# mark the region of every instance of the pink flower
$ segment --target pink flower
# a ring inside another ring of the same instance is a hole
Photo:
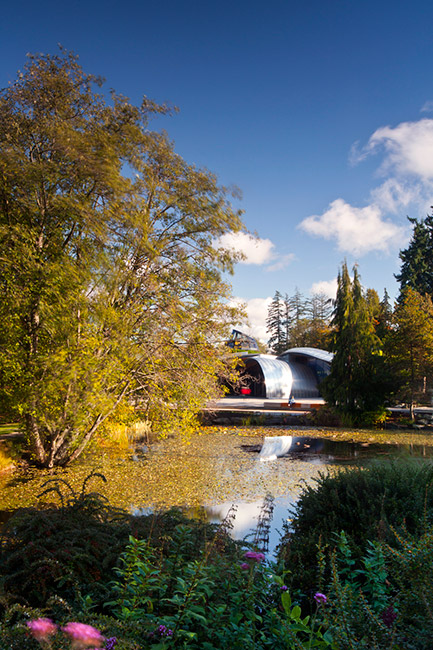
[[[34,638],[39,641],[46,641],[51,636],[56,633],[57,627],[50,619],[46,618],[39,618],[27,622],[27,626],[30,630]]]
[[[248,551],[244,553],[244,557],[247,559],[253,560],[259,563],[265,560],[265,556],[263,553],[252,551]]]
[[[250,566],[248,563],[242,563],[240,566],[241,569],[244,570],[249,570]]]
[[[314,596],[316,603],[321,604],[326,604],[327,600],[327,596],[322,593],[318,592],[316,592]]]
[[[94,627],[82,623],[74,622],[69,622],[62,630],[71,638],[72,646],[78,650],[86,648],[90,646],[97,648],[101,647],[105,639],[101,633]]]

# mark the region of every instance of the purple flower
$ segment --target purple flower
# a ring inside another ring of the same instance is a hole
[[[113,650],[115,646],[117,643],[117,638],[115,637],[111,637],[107,639],[105,645],[105,650]]]
[[[287,585],[285,585],[283,584],[280,588],[281,591],[287,591],[288,589]]]
[[[253,560],[259,563],[265,560],[265,556],[263,553],[254,551],[248,551],[244,553],[244,557],[247,559]]]
[[[164,637],[169,637],[173,635],[173,631],[166,626],[162,624],[160,625],[159,625],[157,629],[157,632],[161,637],[166,636]]]
[[[393,624],[397,617],[397,614],[393,608],[393,606],[391,605],[383,611],[381,616],[384,623],[388,628],[392,627]]]
[[[314,600],[315,600],[317,604],[326,604],[327,602],[327,597],[323,593],[317,592],[316,592],[314,596]]]
[[[243,570],[249,570],[250,566],[249,564],[244,562],[244,564],[243,562],[240,566],[240,568]]]

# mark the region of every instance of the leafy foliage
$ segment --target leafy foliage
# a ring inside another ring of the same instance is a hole
[[[426,650],[430,647],[433,629],[433,528],[430,522],[425,527],[421,535],[411,534],[405,529],[400,533],[394,530],[395,539],[393,545],[386,545],[385,550],[388,568],[392,581],[394,600],[394,608],[397,613],[397,621],[402,639],[405,647]]]
[[[375,332],[372,312],[363,292],[356,266],[352,282],[345,262],[338,276],[338,288],[333,317],[334,337],[333,345],[334,355],[329,376],[321,383],[321,391],[327,403],[343,414],[350,417],[355,425],[361,423],[364,412],[375,411],[382,406],[394,388],[394,381],[390,373],[382,353],[380,340]]]
[[[433,298],[433,214],[425,218],[420,220],[412,218],[408,218],[413,227],[412,238],[407,248],[399,252],[399,256],[402,262],[400,273],[395,275],[397,280],[400,284],[400,300],[408,287],[423,295],[428,295]]]
[[[364,519],[350,535],[339,527],[328,533],[326,518],[319,520],[325,534],[316,538],[316,577],[311,594],[311,612],[305,615],[305,605],[287,589],[287,581],[303,572],[303,567],[292,564],[293,556],[289,557],[290,572],[281,565],[267,564],[261,551],[245,551],[245,544],[232,542],[228,536],[234,512],[218,527],[194,523],[174,511],[162,517],[137,517],[135,531],[127,524],[128,539],[116,546],[119,556],[112,570],[106,572],[94,592],[89,592],[89,581],[77,573],[78,591],[64,589],[62,598],[54,580],[39,608],[12,601],[10,593],[2,594],[4,611],[0,626],[0,648],[10,650],[34,650],[47,645],[54,650],[71,647],[64,634],[70,628],[92,626],[96,635],[105,637],[106,650],[166,650],[170,648],[256,650],[312,648],[335,650],[429,650],[433,628],[433,533],[430,489],[432,466],[408,464],[403,471],[400,463],[397,468],[385,465],[358,472],[342,472],[330,490],[322,489],[329,505],[332,491],[344,494],[343,484],[353,499],[357,489],[362,488],[359,478],[362,473],[369,490],[360,490],[357,515],[361,514],[361,500],[364,507]],[[59,497],[65,519],[56,519],[59,546],[67,546],[72,527],[64,524],[69,516],[79,525],[85,524],[87,512],[89,527],[82,532],[100,535],[89,521],[98,520],[115,532],[116,528],[135,519],[113,510],[94,493],[86,492],[92,474],[79,493],[74,493],[66,483],[48,483],[45,495]],[[32,637],[27,623],[52,617],[49,639]],[[381,521],[378,527],[370,523],[370,539],[359,539],[370,510],[376,511],[379,502]],[[261,540],[272,503],[268,499],[254,543]],[[347,507],[336,511],[343,516],[339,523],[351,525],[348,497]],[[305,544],[301,526],[293,526],[301,537],[297,546]],[[7,565],[1,568],[5,583],[9,577]],[[106,597],[103,604],[97,597],[102,586]],[[27,526],[34,514],[27,512]],[[38,539],[35,554],[43,545]],[[18,530],[24,531],[17,516]]]
[[[99,427],[123,400],[138,405],[155,427],[185,429],[194,424],[194,416],[204,399],[217,394],[216,376],[222,367],[217,348],[227,337],[229,323],[236,321],[236,310],[228,308],[229,286],[222,281],[222,271],[231,271],[237,255],[215,244],[223,233],[241,229],[240,213],[232,208],[225,188],[218,186],[215,175],[187,164],[175,151],[167,136],[148,130],[150,118],[169,111],[145,98],[139,107],[131,105],[126,98],[112,93],[110,104],[97,92],[103,81],[82,71],[75,56],[62,52],[57,56],[31,56],[23,72],[0,95],[0,380],[2,407],[22,419],[34,461],[43,466],[65,465],[81,453]]]
[[[77,608],[90,598],[93,609],[101,611],[108,598],[110,590],[109,581],[115,577],[114,571],[120,554],[132,533],[139,539],[144,538],[159,553],[171,553],[173,542],[172,535],[174,530],[189,521],[177,510],[158,513],[151,516],[130,516],[124,511],[111,507],[105,498],[95,492],[85,492],[90,479],[100,474],[93,474],[85,481],[81,492],[75,493],[66,482],[57,479],[48,483],[44,495],[57,496],[61,506],[57,506],[52,501],[42,507],[19,509],[5,526],[1,533],[0,567],[2,582],[3,604],[21,603],[31,607],[44,607],[49,599],[60,599]],[[193,558],[215,533],[214,527],[197,521],[189,525],[188,544],[183,546],[183,557]],[[233,549],[234,544],[226,537],[226,544]]]
[[[278,550],[279,557],[290,567],[292,574],[292,587],[308,595],[316,588],[318,573],[317,552],[318,546],[332,549],[337,547],[335,534],[343,530],[347,536],[353,557],[358,562],[367,549],[369,541],[383,540],[393,545],[395,539],[390,526],[400,529],[404,527],[412,534],[418,536],[422,533],[425,519],[433,521],[433,494],[430,487],[433,480],[433,466],[429,463],[406,462],[378,463],[363,469],[352,469],[339,472],[336,476],[321,475],[315,486],[306,486],[294,510],[291,522],[287,525]]]
[[[57,483],[47,485],[47,494],[57,494],[63,504],[60,509],[49,508],[43,511],[44,517],[31,510],[16,515],[3,540],[2,573],[5,577],[3,599],[6,610],[0,630],[0,640],[9,650],[33,648],[38,646],[25,630],[28,619],[50,616],[63,628],[67,621],[78,620],[96,627],[105,637],[118,637],[118,650],[145,648],[226,648],[258,650],[273,647],[300,647],[307,641],[319,648],[330,648],[333,642],[323,629],[308,617],[302,617],[300,607],[285,592],[284,577],[263,564],[264,555],[259,552],[245,552],[245,546],[234,542],[228,536],[233,513],[218,527],[188,521],[173,511],[157,517],[128,518],[127,513],[114,512],[95,494],[73,493],[66,484],[67,496]],[[35,559],[27,558],[23,572],[17,570],[17,557],[25,554],[29,541],[23,539],[27,534],[35,538],[31,552]],[[88,549],[75,538],[69,541],[74,526],[82,536],[94,543]],[[45,566],[42,587],[43,593],[36,594],[36,586],[41,576],[36,574],[41,561]],[[51,638],[52,648],[65,647],[64,636],[60,632]],[[117,556],[119,561],[102,560],[99,548],[104,554]],[[55,534],[57,549],[43,538]],[[100,569],[104,576],[95,578],[95,569]],[[121,540],[128,529],[130,541]],[[268,506],[262,517],[264,523],[268,516]],[[67,560],[63,555],[63,548],[70,552]]]
[[[427,390],[427,382],[431,382],[433,375],[433,304],[429,295],[423,296],[414,289],[407,287],[395,309],[393,321],[394,327],[387,340],[386,350],[393,372],[399,377],[401,386],[399,392],[399,397],[410,404],[412,417],[414,404],[419,401],[430,402],[430,396]]]

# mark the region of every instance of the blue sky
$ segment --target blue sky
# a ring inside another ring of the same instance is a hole
[[[342,260],[358,264],[363,285],[396,296],[397,285],[393,276],[400,268],[398,252],[407,245],[411,230],[405,216],[425,217],[433,203],[433,52],[432,40],[433,3],[425,1],[315,0],[222,1],[168,0],[157,2],[123,0],[61,2],[25,0],[3,4],[0,28],[0,86],[4,87],[24,65],[26,52],[56,53],[58,43],[78,54],[84,70],[107,78],[106,85],[138,102],[143,95],[178,106],[181,112],[158,122],[176,143],[176,149],[187,161],[214,171],[222,184],[240,187],[245,226],[257,237],[226,242],[244,249],[248,259],[237,267],[232,282],[234,295],[247,302],[253,332],[266,339],[264,324],[268,302],[277,289],[292,295],[297,287],[306,296],[315,290],[331,291]]]

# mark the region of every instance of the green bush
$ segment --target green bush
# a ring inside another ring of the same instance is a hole
[[[84,607],[83,603],[91,602],[94,610],[103,612],[104,605],[110,597],[110,581],[115,578],[115,570],[130,535],[146,540],[162,555],[173,554],[173,535],[178,526],[188,524],[189,535],[182,548],[182,560],[194,558],[215,534],[216,526],[188,519],[180,511],[175,509],[146,516],[133,517],[124,511],[111,507],[103,497],[96,493],[86,493],[84,484],[81,493],[76,493],[64,481],[54,481],[48,484],[46,492],[52,497],[54,492],[60,500],[59,507],[52,503],[39,509],[33,508],[20,509],[11,518],[2,531],[0,538],[0,593],[3,606],[9,606],[16,603],[36,608],[46,607],[48,601],[56,598],[66,602],[71,607]],[[226,532],[219,535],[220,546],[234,553],[236,545]]]
[[[400,632],[403,647],[407,650],[430,650],[432,646],[433,632],[433,525],[427,525],[425,530],[421,536],[413,535],[404,530],[401,534],[394,531],[395,539],[393,545],[386,545],[385,550],[389,576],[395,597],[394,607],[397,613],[396,623]]]
[[[178,524],[173,532],[169,552],[165,554],[145,540],[130,538],[116,572],[117,578],[106,586],[110,588],[111,600],[106,603],[109,616],[102,616],[90,611],[92,607],[70,608],[57,601],[57,609],[50,600],[44,609],[37,611],[15,605],[8,609],[0,627],[0,648],[11,650],[33,650],[39,646],[27,628],[28,621],[46,615],[48,608],[58,628],[49,639],[52,650],[66,650],[69,646],[61,629],[68,622],[77,620],[93,626],[106,637],[117,636],[116,650],[162,650],[166,648],[187,648],[201,650],[259,650],[313,647],[324,650],[334,648],[332,638],[320,622],[319,617],[303,617],[299,605],[291,600],[284,583],[284,577],[273,573],[273,567],[266,564],[262,553],[235,546],[236,554],[221,544],[225,537],[225,525],[219,527],[214,536],[193,559],[189,557],[190,545],[189,538],[194,537],[194,526]]]
[[[432,465],[402,462],[343,472],[333,478],[321,476],[315,489],[305,489],[290,532],[286,531],[280,549],[280,564],[266,563],[260,550],[271,510],[270,500],[266,501],[252,544],[255,550],[229,537],[233,511],[218,527],[189,520],[178,511],[138,518],[112,508],[96,494],[62,494],[58,484],[51,484],[47,489],[60,495],[61,507],[21,511],[9,523],[1,551],[3,617],[0,621],[0,650],[36,650],[43,647],[31,635],[27,622],[49,615],[58,627],[49,640],[51,650],[67,650],[71,645],[61,628],[73,621],[92,625],[106,638],[117,637],[116,650],[168,650],[172,648],[196,650],[290,650],[298,648],[333,650],[429,650],[433,633],[433,509],[431,491]],[[296,590],[304,589],[310,597],[310,604],[303,603]],[[291,593],[286,586],[291,575],[293,584]],[[25,549],[33,538],[35,544],[28,553]],[[283,556],[290,571],[283,570]],[[307,565],[302,567],[302,548]],[[36,593],[42,579],[41,594]]]
[[[344,530],[356,561],[365,553],[369,540],[384,540],[391,544],[396,542],[390,526],[400,529],[404,526],[410,534],[417,536],[423,533],[425,523],[433,521],[433,464],[426,462],[407,461],[376,463],[364,469],[358,468],[340,471],[337,475],[321,475],[313,486],[306,486],[292,513],[293,519],[286,525],[278,550],[278,559],[291,569],[292,577],[292,588],[308,595],[317,588],[318,564],[317,559],[318,545],[331,549],[336,547],[335,534]]]

